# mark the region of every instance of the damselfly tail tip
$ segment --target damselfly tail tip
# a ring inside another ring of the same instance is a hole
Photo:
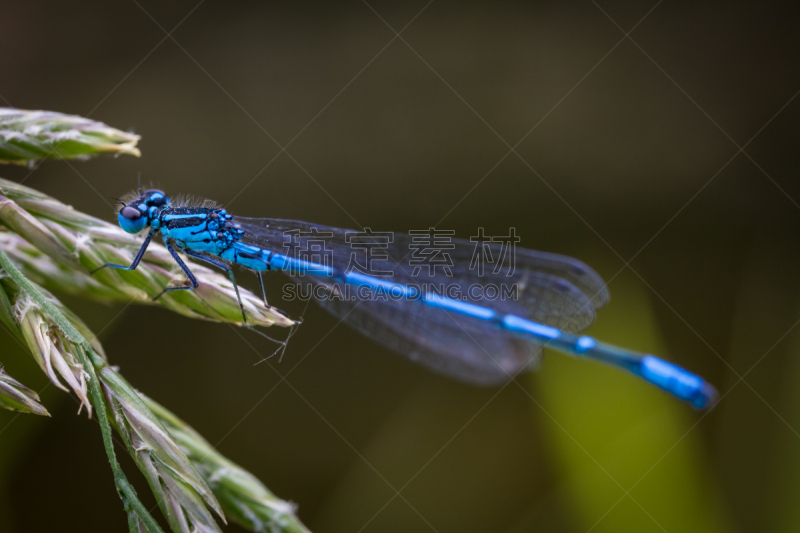
[[[709,410],[714,407],[719,399],[719,395],[715,387],[704,381],[701,387],[695,396],[691,401],[693,408],[700,410]]]
[[[694,408],[699,410],[710,409],[716,402],[719,396],[715,388],[702,378],[672,363],[651,355],[644,355],[638,361],[638,367],[634,372],[650,383],[691,404]]]

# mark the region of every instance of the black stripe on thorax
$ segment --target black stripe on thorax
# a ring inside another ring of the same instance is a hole
[[[208,217],[214,209],[198,207],[178,207],[176,208],[168,208],[161,213],[160,216],[163,225],[170,229],[174,229],[195,226],[203,224],[209,220]]]

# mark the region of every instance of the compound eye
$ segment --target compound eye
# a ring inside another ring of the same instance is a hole
[[[148,219],[136,208],[129,206],[124,206],[118,215],[118,222],[121,228],[128,233],[135,234],[142,230],[147,224]]]
[[[164,192],[160,190],[156,189],[148,189],[150,190],[146,190],[143,194],[145,198],[148,198],[154,195],[157,195],[163,197],[165,196]]]
[[[129,206],[124,206],[120,212],[120,216],[130,221],[136,221],[142,217],[142,213],[137,209]]]

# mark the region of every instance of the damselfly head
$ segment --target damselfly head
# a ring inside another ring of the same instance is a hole
[[[162,191],[155,189],[150,189],[143,192],[138,192],[138,196],[126,203],[122,202],[122,206],[118,214],[118,221],[120,225],[126,232],[134,234],[140,232],[148,224],[149,220],[155,217],[158,210],[162,207],[169,205],[169,198]]]
[[[140,232],[147,224],[147,218],[142,210],[137,205],[125,205],[120,211],[118,215],[118,222],[121,228],[125,231],[132,234]]]
[[[169,199],[164,192],[156,189],[148,189],[142,194],[142,198],[145,204],[149,207],[161,207],[169,203]]]

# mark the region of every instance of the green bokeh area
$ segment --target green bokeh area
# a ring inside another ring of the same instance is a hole
[[[224,455],[259,477],[277,496],[299,504],[298,516],[314,532],[788,532],[800,530],[800,264],[799,97],[800,36],[791,4],[692,2],[637,3],[319,2],[302,3],[220,2],[59,3],[11,1],[2,6],[0,41],[10,53],[0,56],[0,105],[81,115],[141,136],[141,156],[0,167],[0,176],[43,191],[91,215],[114,220],[113,200],[142,183],[220,201],[233,214],[306,220],[334,226],[403,231],[436,227],[468,239],[482,227],[487,235],[506,235],[513,226],[525,247],[574,256],[591,265],[609,284],[611,299],[587,333],[606,342],[662,357],[707,378],[722,394],[717,408],[703,414],[617,370],[546,350],[538,369],[500,388],[471,387],[437,376],[357,334],[312,303],[280,300],[285,279],[277,274],[264,278],[270,302],[304,321],[283,357],[262,361],[275,347],[256,335],[186,318],[152,306],[103,305],[57,295],[99,335],[109,359],[133,385],[190,424]],[[0,532],[126,531],[126,522],[103,451],[97,424],[78,414],[75,399],[52,386],[10,336],[0,331],[0,361],[11,375],[39,393],[52,419],[0,411]],[[119,449],[120,461],[148,509],[156,504],[133,463]],[[255,276],[239,270],[239,283],[260,293]]]
[[[579,511],[576,515],[579,529],[607,532],[630,531],[731,531],[730,523],[718,499],[718,487],[711,476],[700,433],[693,430],[695,425],[707,423],[706,419],[692,416],[666,396],[641,383],[599,365],[588,365],[572,358],[548,357],[540,372],[534,375],[532,391],[541,390],[543,397],[538,418],[549,421],[550,446],[564,477],[563,493]],[[616,305],[605,313],[593,331],[602,338],[616,337],[615,342],[651,353],[670,355],[660,334],[645,287],[636,280],[622,278],[613,283]]]

